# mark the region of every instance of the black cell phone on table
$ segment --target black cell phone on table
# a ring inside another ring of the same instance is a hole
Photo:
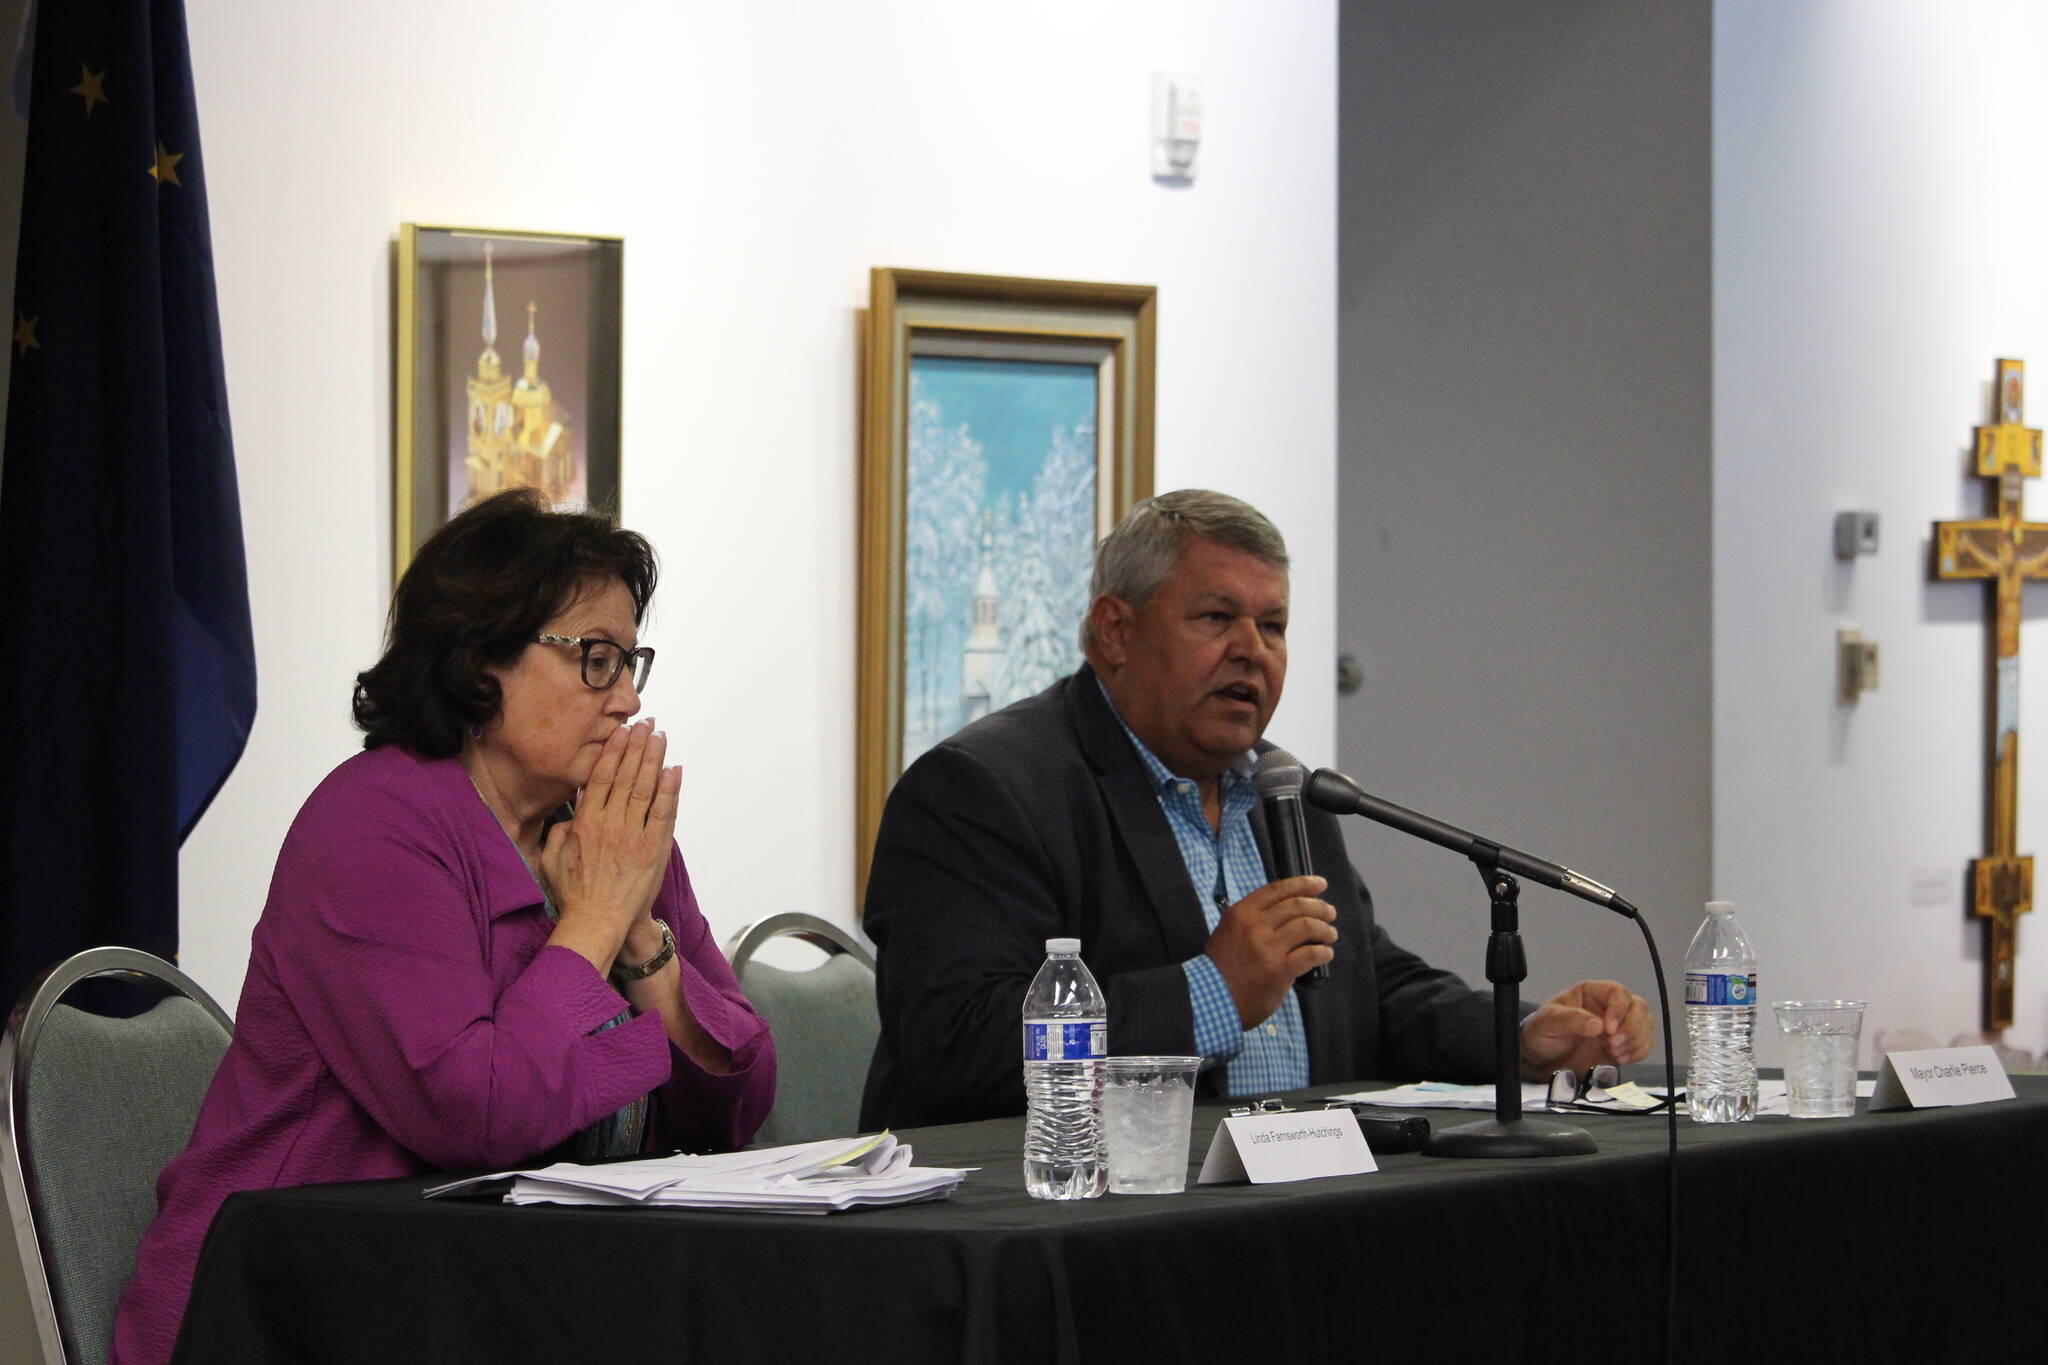
[[[1421,1115],[1376,1107],[1355,1101],[1332,1100],[1325,1102],[1324,1108],[1350,1110],[1355,1117],[1371,1151],[1378,1155],[1402,1153],[1419,1150],[1429,1137],[1431,1129],[1428,1119]]]

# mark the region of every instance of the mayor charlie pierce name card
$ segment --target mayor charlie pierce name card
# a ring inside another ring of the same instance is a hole
[[[1968,1047],[1887,1052],[1869,1108],[1874,1111],[1886,1109],[1948,1107],[2015,1098],[2015,1091],[1995,1050],[1987,1044]]]

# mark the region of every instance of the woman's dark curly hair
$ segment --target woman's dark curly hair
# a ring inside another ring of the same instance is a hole
[[[500,493],[473,504],[437,531],[422,545],[393,593],[384,654],[373,668],[358,675],[353,696],[354,721],[365,733],[365,749],[392,743],[429,758],[456,754],[469,727],[493,718],[501,703],[500,686],[487,670],[511,663],[552,619],[590,585],[620,581],[633,599],[635,623],[641,622],[656,585],[659,566],[647,540],[599,513],[553,512],[540,492],[522,489]]]

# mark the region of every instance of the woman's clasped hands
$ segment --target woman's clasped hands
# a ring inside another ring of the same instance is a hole
[[[650,718],[612,731],[574,804],[574,817],[553,826],[537,856],[535,871],[561,918],[550,941],[578,952],[607,973],[635,926],[642,924],[660,941],[650,914],[669,860],[678,807],[681,768],[664,768],[667,739]]]

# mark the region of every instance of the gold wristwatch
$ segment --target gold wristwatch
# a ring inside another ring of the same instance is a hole
[[[630,982],[643,979],[659,971],[676,955],[676,944],[672,931],[666,921],[657,919],[662,934],[662,945],[659,951],[643,963],[633,966],[614,960],[614,973],[621,982]]]

